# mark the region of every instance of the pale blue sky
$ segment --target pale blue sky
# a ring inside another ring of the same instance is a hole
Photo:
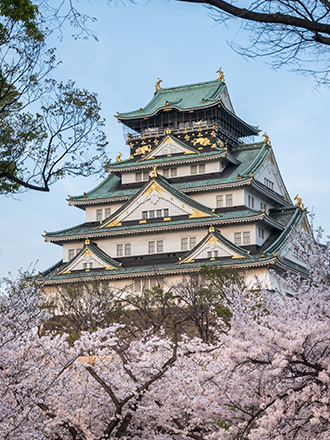
[[[285,70],[274,71],[260,60],[248,62],[231,50],[225,42],[234,38],[244,41],[245,36],[240,34],[239,25],[234,23],[230,29],[217,25],[208,16],[208,10],[202,5],[160,1],[137,4],[128,3],[109,6],[99,0],[91,3],[82,0],[79,5],[99,20],[91,26],[98,34],[99,42],[92,40],[75,40],[69,36],[69,28],[60,42],[54,38],[53,44],[57,46],[57,58],[63,62],[57,70],[56,77],[64,81],[74,79],[78,87],[97,92],[102,105],[102,114],[106,119],[106,131],[109,143],[108,151],[113,160],[120,151],[126,158],[130,155],[122,134],[122,127],[113,116],[117,111],[123,112],[142,107],[152,98],[156,80],[159,76],[163,81],[162,86],[167,87],[215,79],[218,68],[222,66],[231,99],[237,115],[250,124],[257,125],[269,134],[282,175],[292,198],[298,193],[309,210],[316,213],[316,225],[322,225],[330,234],[329,205],[330,182],[329,177],[329,133],[328,122],[330,90],[316,90],[313,80]],[[42,232],[58,230],[84,222],[84,211],[68,206],[66,200],[68,194],[75,195],[91,189],[98,183],[95,178],[75,179],[67,178],[54,185],[49,193],[27,192],[11,198],[0,196],[1,211],[0,222],[1,229],[0,248],[0,276],[5,276],[9,271],[16,275],[18,269],[25,269],[37,262],[36,270],[44,270],[61,258],[61,247],[43,241]]]

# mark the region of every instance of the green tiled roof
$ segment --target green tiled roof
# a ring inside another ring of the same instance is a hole
[[[188,155],[184,154],[179,154],[173,155],[169,157],[157,157],[157,156],[152,159],[144,159],[137,162],[133,160],[135,159],[119,162],[109,165],[108,170],[113,171],[124,169],[128,167],[134,167],[139,165],[151,167],[154,164],[159,164],[166,165],[168,162],[169,166],[173,161],[182,161],[186,162],[193,158],[198,158],[202,162],[204,157],[208,157],[217,156],[221,153],[223,153],[226,151],[222,148],[217,147],[211,151],[203,152],[202,154],[198,153],[192,153]],[[193,149],[189,147],[190,151]]]
[[[294,230],[300,223],[303,218],[306,214],[306,211],[304,211],[298,206],[291,208],[291,218],[286,225],[286,227],[283,231],[278,237],[265,251],[265,252],[269,253],[278,252],[282,250],[287,244],[289,240],[290,236],[294,231]]]
[[[222,184],[235,182],[239,181],[238,174],[242,176],[246,175],[249,170],[253,168],[254,164],[259,167],[261,162],[259,162],[267,157],[265,143],[261,142],[253,144],[240,146],[233,149],[231,155],[241,163],[237,166],[232,164],[226,168],[220,177],[206,179],[202,179],[191,182],[181,182],[173,183],[172,186],[178,190],[202,186],[211,186],[217,184]],[[133,197],[141,188],[120,188],[120,176],[109,175],[102,183],[92,190],[86,193],[87,197],[79,196],[72,196],[70,200],[73,202],[78,201],[94,201],[119,197]],[[130,159],[118,163],[118,168],[126,166],[130,164],[134,165],[136,162]],[[150,166],[155,163],[160,163],[164,159],[160,158],[158,162],[154,159],[150,162]],[[206,152],[202,155],[210,154]],[[187,160],[187,155],[183,158]],[[210,152],[211,155],[215,153]]]
[[[261,215],[261,211],[248,208],[244,208],[246,209],[234,210],[221,213],[214,217],[207,217],[168,221],[124,226],[117,226],[105,229],[96,229],[99,223],[95,221],[93,225],[84,223],[73,227],[58,231],[52,232],[47,232],[46,238],[59,237],[82,236],[87,237],[92,236],[96,239],[99,234],[106,232],[112,232],[130,230],[136,230],[140,231],[147,230],[152,227],[163,225],[169,228],[174,225],[197,224],[204,224],[208,225],[216,220],[223,221],[228,221],[240,219],[244,220],[244,219],[257,217]]]
[[[129,119],[137,117],[143,117],[153,115],[159,108],[174,107],[180,110],[187,110],[207,107],[214,104],[219,103],[218,99],[226,88],[225,84],[220,80],[215,80],[211,81],[175,87],[164,88],[157,90],[150,102],[146,106],[141,109],[120,114],[116,116],[119,119]]]
[[[183,261],[185,260],[191,255],[193,255],[198,248],[202,247],[207,240],[212,236],[213,236],[227,247],[233,251],[238,254],[243,255],[247,258],[253,258],[255,257],[250,257],[246,250],[239,247],[227,239],[216,229],[212,232],[209,232],[195,247],[182,256],[182,262],[179,264],[187,264]]]

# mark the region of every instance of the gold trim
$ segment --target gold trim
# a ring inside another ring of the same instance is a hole
[[[189,218],[194,218],[207,217],[210,215],[208,214],[202,213],[202,212],[195,209],[192,209],[192,212],[188,213],[189,214]]]
[[[171,217],[164,217],[163,221],[170,221],[171,219]]]
[[[114,270],[114,268],[110,266],[108,266],[104,268],[106,269],[104,270]]]
[[[139,224],[145,224],[146,222],[146,220],[141,220],[140,219]]]
[[[162,196],[164,191],[154,180],[153,183],[140,195],[145,195],[146,198],[154,191],[161,195]]]
[[[238,259],[245,258],[243,256],[236,254],[235,253],[232,257],[232,259]]]
[[[113,227],[117,226],[121,226],[121,222],[122,220],[118,217],[116,218],[111,222],[106,225],[105,224],[105,228]]]

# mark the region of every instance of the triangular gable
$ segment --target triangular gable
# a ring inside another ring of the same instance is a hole
[[[169,135],[167,135],[156,148],[153,149],[143,160],[149,160],[159,156],[170,156],[173,154],[201,154],[201,153],[184,144],[184,143]]]
[[[177,216],[187,215],[191,218],[209,217],[213,216],[218,217],[218,215],[213,213],[211,209],[206,207],[177,190],[167,183],[164,178],[158,176],[153,178],[131,199],[127,202],[106,221],[97,228],[101,229],[118,226],[121,226],[123,221],[135,221],[139,220],[140,223],[146,223],[146,220],[152,218],[159,218],[163,217],[165,221]],[[152,216],[149,212],[153,212]],[[148,213],[146,218],[146,212]]]
[[[270,152],[254,174],[254,178],[258,181],[264,185],[268,187],[277,193],[282,195],[287,202],[291,202],[289,194],[286,188],[278,167],[274,154],[271,149]]]
[[[112,270],[119,269],[120,264],[111,258],[95,245],[91,244],[89,240],[86,240],[84,248],[62,269],[62,271],[58,272],[57,275],[70,273],[74,271],[82,270],[89,271],[92,269],[97,269]]]
[[[247,258],[252,258],[249,253],[241,249],[232,243],[220,234],[214,227],[210,227],[209,232],[206,237],[199,242],[193,249],[182,258],[179,264],[191,263],[197,260],[205,259],[214,260],[217,258],[230,258],[234,259]]]

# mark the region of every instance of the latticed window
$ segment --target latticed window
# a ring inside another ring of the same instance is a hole
[[[189,241],[190,249],[193,249],[196,245],[196,237],[190,237]]]
[[[233,204],[233,194],[227,194],[226,197],[226,206],[232,206]]]
[[[241,232],[237,232],[235,233],[234,234],[234,242],[236,246],[240,246],[241,244]]]
[[[216,207],[219,208],[224,206],[223,203],[223,195],[217,195],[216,198]]]
[[[168,217],[169,215],[169,209],[167,208],[163,210],[163,215],[164,217]]]
[[[171,177],[176,177],[177,175],[177,168],[171,168]]]
[[[191,174],[197,174],[197,165],[192,165],[191,168]]]
[[[208,251],[207,254],[207,258],[212,258],[212,251]]]
[[[117,256],[119,257],[123,256],[123,244],[118,244],[117,247]]]
[[[109,217],[111,214],[111,208],[105,208],[105,218]]]
[[[147,219],[148,217],[148,211],[142,211],[142,219]]]
[[[157,210],[156,211],[156,216],[157,218],[162,217],[162,211],[163,210],[159,209]]]
[[[96,220],[98,221],[102,221],[103,217],[103,210],[101,209],[97,209],[96,212]]]
[[[125,251],[125,256],[130,256],[131,254],[131,243],[126,243],[124,247]]]
[[[155,218],[155,212],[156,211],[153,210],[149,211],[149,218]]]
[[[143,180],[149,180],[149,172],[147,171],[148,172],[143,172]]]
[[[155,241],[149,241],[148,244],[148,253],[150,254],[154,254],[155,252]]]
[[[163,172],[163,176],[165,177],[169,177],[169,169],[164,169]]]
[[[133,292],[136,293],[141,292],[141,281],[143,280],[139,279],[134,279],[133,282]]]
[[[205,164],[201,164],[200,166],[199,164],[199,173],[205,173]]]
[[[75,249],[69,249],[68,252],[68,259],[71,260],[75,255]]]
[[[243,235],[243,245],[249,245],[250,243],[250,232],[244,232]]]
[[[188,238],[181,238],[181,250],[184,251],[188,250]]]
[[[157,253],[162,253],[163,251],[163,240],[158,240],[157,243]]]
[[[135,176],[135,180],[137,181],[141,181],[142,179],[142,173],[141,172],[137,172]]]

